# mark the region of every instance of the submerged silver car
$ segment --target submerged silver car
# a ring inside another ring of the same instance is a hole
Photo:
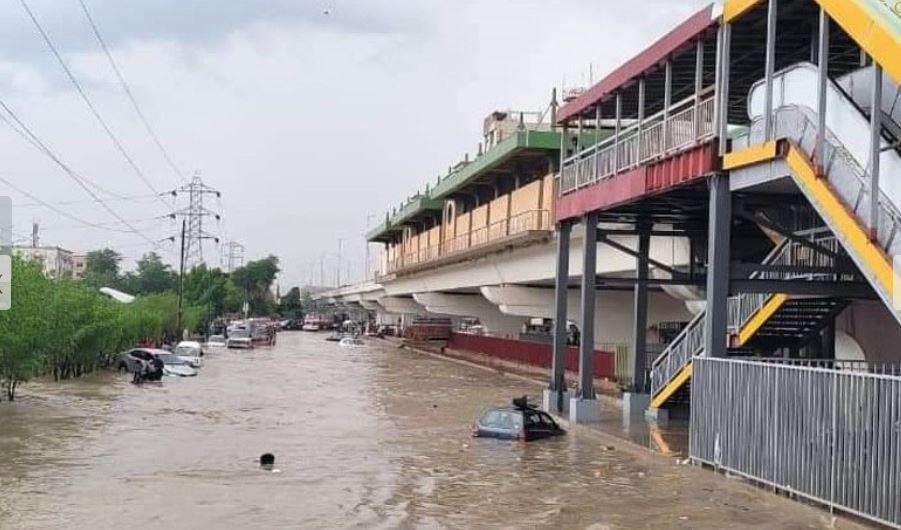
[[[169,353],[164,353],[162,354],[157,354],[156,357],[163,362],[163,375],[170,376],[187,377],[196,376],[199,372],[188,364],[188,363],[175,354]]]

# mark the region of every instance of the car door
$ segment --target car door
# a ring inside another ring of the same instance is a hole
[[[531,439],[536,439],[545,438],[556,434],[556,430],[554,422],[545,414],[539,411],[530,410],[524,413],[527,436]]]

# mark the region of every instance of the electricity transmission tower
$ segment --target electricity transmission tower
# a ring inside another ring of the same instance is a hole
[[[204,218],[210,217],[218,221],[220,219],[220,215],[204,206],[204,197],[213,195],[221,198],[220,192],[202,182],[199,172],[195,172],[190,182],[174,190],[174,195],[187,196],[188,205],[172,214],[173,217],[182,217],[186,222],[184,259],[185,267],[189,268],[203,263],[203,241],[208,240],[219,241],[216,236],[203,229]]]
[[[244,246],[238,242],[233,240],[227,242],[221,246],[220,264],[225,272],[231,272],[238,268],[243,266],[244,262]]]

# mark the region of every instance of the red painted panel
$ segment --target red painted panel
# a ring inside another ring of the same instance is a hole
[[[646,194],[646,167],[640,167],[630,171],[604,179],[597,183],[558,198],[555,207],[557,221],[580,216],[587,212],[608,208],[614,205],[629,201]]]
[[[713,3],[689,18],[653,44],[612,72],[579,97],[561,108],[558,115],[558,123],[565,123],[595,104],[606,96],[641,74],[665,61],[666,57],[677,51],[691,40],[715,23],[713,19]]]
[[[709,142],[664,159],[647,165],[603,180],[595,184],[557,198],[555,209],[557,221],[580,217],[586,213],[597,210],[606,210],[643,197],[649,194],[671,188],[692,180],[704,177],[718,168],[717,146],[715,142]]]
[[[459,333],[453,333],[447,347],[454,349],[478,353],[502,360],[550,369],[551,365],[552,349],[550,344],[541,343]],[[604,378],[613,379],[615,360],[614,353],[596,350],[594,358],[594,376],[598,378]],[[577,347],[569,347],[566,354],[565,365],[566,369],[572,371],[578,371],[579,352]]]

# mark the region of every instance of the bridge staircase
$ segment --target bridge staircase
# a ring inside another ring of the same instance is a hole
[[[818,334],[847,304],[845,300],[828,297],[792,296],[781,293],[743,293],[728,300],[728,350],[731,355],[744,356],[756,354],[771,354],[776,346],[802,347]],[[692,361],[696,357],[705,355],[706,311],[701,311],[695,317],[653,362],[651,370],[651,408],[658,408],[681,401],[687,401],[692,373]],[[785,266],[801,266],[825,271],[798,273],[781,271],[777,268],[754,274],[751,278],[768,279],[842,280],[848,275],[834,272],[836,263],[844,257],[836,252],[838,243],[832,234],[821,229],[799,231],[792,239],[783,239],[762,261],[762,265]]]

